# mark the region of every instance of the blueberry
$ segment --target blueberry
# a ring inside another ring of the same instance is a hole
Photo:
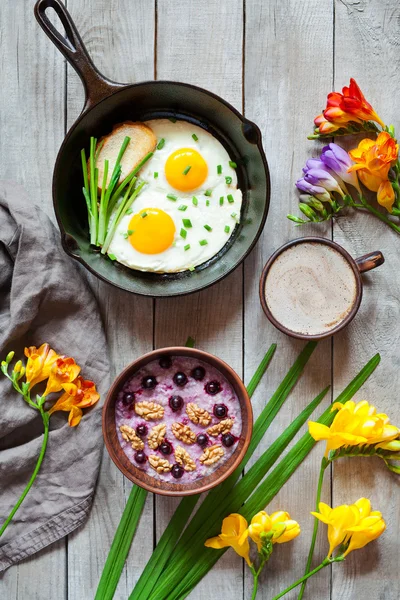
[[[235,442],[235,438],[231,433],[227,433],[222,436],[222,442],[225,447],[231,447]]]
[[[191,375],[194,379],[198,381],[202,381],[204,379],[205,375],[205,370],[203,367],[199,366],[197,366],[191,371]]]
[[[181,387],[185,386],[188,380],[187,381],[187,376],[182,372],[178,372],[174,375],[173,379],[174,383],[178,386]]]
[[[178,464],[174,464],[171,470],[171,472],[172,476],[176,479],[180,479],[183,475],[184,474],[184,470],[183,467]]]
[[[172,447],[170,443],[166,441],[164,441],[159,447],[160,451],[165,455],[168,455],[172,453]]]
[[[155,377],[153,376],[144,376],[142,380],[142,384],[143,388],[148,389],[153,389],[156,387],[157,383],[157,381]]]
[[[159,362],[159,366],[164,369],[168,369],[171,367],[172,363],[171,357],[164,355],[160,357]]]
[[[147,458],[146,454],[142,451],[137,451],[134,456],[135,461],[140,464],[142,464],[146,462]]]
[[[205,389],[206,392],[211,395],[215,395],[221,391],[221,386],[219,382],[217,381],[211,381],[206,384]]]
[[[203,447],[204,446],[207,444],[209,439],[207,435],[205,434],[199,434],[196,439],[197,444]]]
[[[223,404],[215,404],[214,407],[213,411],[214,415],[218,418],[224,418],[227,414],[227,407]]]
[[[147,435],[148,431],[148,427],[144,424],[141,424],[136,427],[136,432],[138,436],[142,437]]]
[[[173,412],[176,412],[180,410],[183,406],[184,402],[182,397],[177,395],[176,395],[169,397],[169,405]]]
[[[135,398],[135,394],[131,392],[125,392],[123,395],[122,399],[122,403],[126,406],[128,406],[134,404]]]

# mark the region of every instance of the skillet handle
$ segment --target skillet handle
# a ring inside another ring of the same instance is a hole
[[[103,76],[94,65],[71,17],[64,5],[58,0],[38,0],[35,5],[34,12],[36,18],[40,26],[55,45],[72,66],[78,74],[84,86],[85,94],[85,103],[83,113],[103,99],[109,96],[115,91],[124,87],[124,85],[110,80]],[[50,8],[54,9],[60,20],[65,30],[65,35],[59,32],[51,22],[46,14],[46,10]]]

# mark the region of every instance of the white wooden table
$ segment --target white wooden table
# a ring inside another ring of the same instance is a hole
[[[105,319],[114,374],[136,357],[154,347],[184,343],[189,334],[196,338],[197,345],[222,357],[248,380],[269,344],[276,341],[279,349],[266,377],[253,399],[257,416],[302,346],[277,332],[265,318],[257,298],[260,270],[274,249],[291,238],[313,233],[334,238],[355,256],[380,248],[385,253],[386,265],[365,278],[364,302],[355,322],[341,335],[320,344],[302,378],[260,447],[261,452],[288,423],[326,384],[332,383],[332,393],[325,401],[326,406],[376,351],[382,354],[382,364],[356,397],[368,399],[400,422],[399,393],[400,239],[372,217],[357,215],[324,228],[295,228],[284,216],[297,210],[294,184],[307,157],[317,153],[318,145],[306,140],[314,116],[324,107],[326,93],[347,84],[350,76],[355,77],[380,115],[400,128],[400,4],[395,0],[67,0],[68,7],[98,68],[112,79],[128,82],[157,78],[183,81],[206,87],[224,97],[261,127],[272,178],[271,208],[264,233],[246,263],[221,283],[206,291],[184,298],[154,301],[130,295],[91,279]],[[82,109],[83,93],[78,78],[35,23],[32,0],[2,0],[0,4],[0,177],[21,182],[52,216],[51,177],[56,154],[67,130]],[[104,562],[131,487],[105,453],[93,509],[86,525],[69,537],[7,571],[0,580],[0,597],[4,600],[92,600]],[[321,572],[307,587],[307,597],[316,600],[397,600],[400,596],[400,563],[399,540],[400,509],[398,479],[385,470],[378,459],[350,459],[334,465],[333,482],[326,478],[323,499],[338,505],[367,495],[386,517],[388,528],[381,540],[350,556],[345,564]],[[303,533],[297,541],[277,548],[262,579],[258,598],[267,600],[302,574],[311,533],[313,500],[322,448],[320,444],[268,508],[288,510],[302,525]],[[126,600],[177,502],[150,495],[115,598]],[[251,581],[238,558],[229,551],[192,594],[192,599],[239,600],[250,598]],[[317,553],[321,559],[326,551],[325,528],[321,527]]]

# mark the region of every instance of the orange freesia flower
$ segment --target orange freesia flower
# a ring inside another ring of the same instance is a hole
[[[383,122],[369,103],[368,103],[355,80],[351,77],[349,87],[343,87],[342,93],[334,92],[328,94],[326,107],[322,114],[318,115],[315,119],[314,122],[320,134],[326,134],[331,133],[342,127],[346,127],[347,123],[361,123],[364,121],[375,121],[383,127],[385,126]]]
[[[44,343],[38,349],[34,346],[24,348],[25,356],[28,358],[26,366],[26,381],[30,384],[29,389],[49,377],[51,368],[56,360],[60,356],[52,349],[51,349],[48,343]]]
[[[49,414],[60,410],[69,412],[68,421],[71,427],[78,425],[83,415],[82,408],[87,408],[93,405],[98,401],[100,397],[93,382],[89,380],[85,380],[79,375],[74,382],[64,384],[63,387],[65,390],[64,394],[60,397],[54,405],[49,411]]]
[[[60,356],[56,360],[51,367],[46,389],[43,395],[46,396],[53,392],[57,392],[63,389],[64,385],[73,382],[77,377],[79,375],[80,369],[73,358]]]
[[[395,198],[393,189],[388,179],[388,174],[391,167],[396,163],[398,156],[399,146],[389,133],[381,131],[376,140],[365,139],[360,142],[357,148],[349,151],[352,160],[356,163],[349,168],[349,172],[356,171],[363,184],[370,190],[378,193],[377,196],[378,202],[390,212]]]

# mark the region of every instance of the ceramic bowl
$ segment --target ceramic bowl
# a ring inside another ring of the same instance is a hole
[[[109,390],[103,409],[103,434],[106,447],[113,461],[119,469],[130,481],[151,492],[158,494],[170,496],[185,496],[202,493],[216,486],[226,479],[240,464],[245,454],[251,439],[253,423],[252,406],[245,387],[237,373],[223,361],[210,353],[193,348],[183,347],[169,347],[147,353],[127,366],[116,379]],[[126,382],[140,369],[150,362],[158,359],[163,355],[191,357],[209,364],[219,371],[230,383],[239,400],[242,422],[242,431],[235,450],[232,455],[211,473],[197,480],[186,483],[165,482],[155,478],[134,465],[125,454],[119,442],[115,422],[115,408],[119,393]]]

